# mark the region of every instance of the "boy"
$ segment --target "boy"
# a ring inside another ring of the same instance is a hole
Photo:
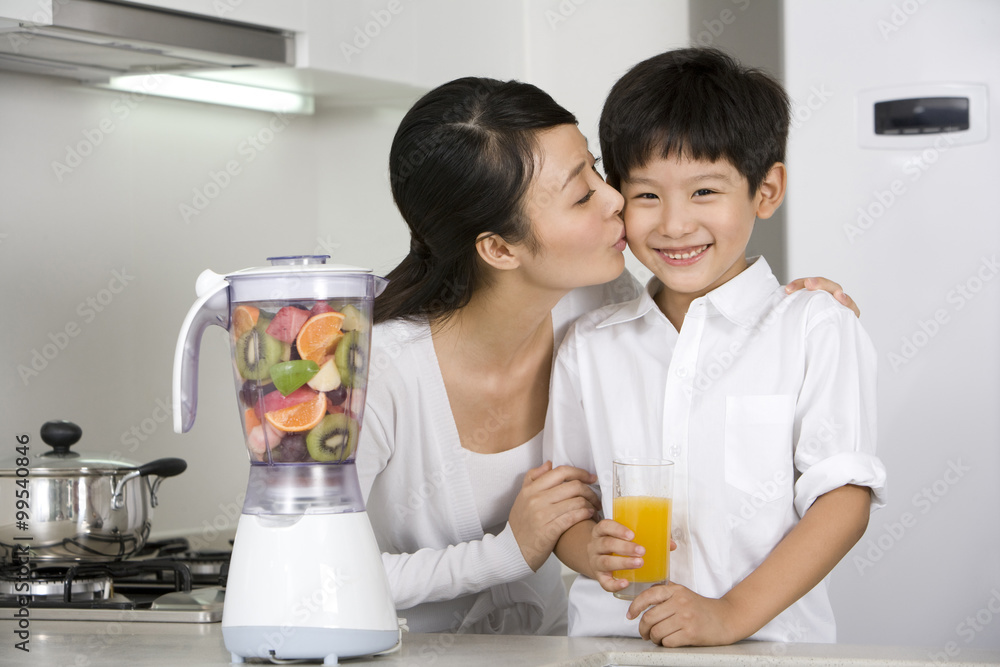
[[[762,258],[746,260],[745,250],[756,218],[769,218],[782,202],[786,183],[784,153],[789,121],[788,100],[779,83],[713,49],[681,49],[656,56],[634,67],[612,89],[601,116],[600,139],[608,181],[625,196],[624,217],[629,248],[655,276],[639,299],[593,312],[578,321],[560,348],[553,373],[545,435],[546,451],[554,465],[569,464],[597,472],[605,520],[580,522],[563,534],[555,550],[562,561],[580,573],[570,592],[570,635],[639,635],[664,646],[728,644],[742,639],[835,642],[835,627],[824,577],[864,534],[870,511],[884,503],[885,468],[875,456],[875,351],[855,317],[826,293],[785,293]],[[645,590],[630,604],[610,595],[627,584],[611,571],[639,567],[643,551],[626,527],[611,521],[611,462],[622,457],[656,457],[675,461],[670,583]]]

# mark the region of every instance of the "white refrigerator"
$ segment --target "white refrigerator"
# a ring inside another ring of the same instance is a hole
[[[940,663],[972,649],[1000,649],[1000,192],[1000,3],[993,0],[815,0],[784,2],[783,58],[786,84],[794,105],[788,159],[790,183],[786,203],[789,276],[823,275],[839,280],[862,307],[862,320],[879,352],[879,452],[889,471],[889,505],[872,515],[867,533],[835,571],[830,584],[842,643],[924,645],[930,659]]]

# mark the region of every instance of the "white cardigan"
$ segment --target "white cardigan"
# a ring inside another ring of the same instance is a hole
[[[496,536],[483,533],[468,470],[427,323],[396,320],[374,327],[367,399],[356,463],[363,493],[397,608],[413,631],[522,634],[531,633],[552,634],[565,632],[566,601],[558,563],[554,556],[535,573],[524,561],[509,524]],[[580,315],[601,306],[634,298],[641,288],[627,271],[616,282],[572,291],[552,310],[556,349],[570,324]]]

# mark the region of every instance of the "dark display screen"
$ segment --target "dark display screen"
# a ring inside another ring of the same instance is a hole
[[[969,130],[969,97],[933,97],[892,100],[874,103],[875,135],[932,134]]]

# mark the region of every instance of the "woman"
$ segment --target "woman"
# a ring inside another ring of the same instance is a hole
[[[411,232],[411,252],[388,276],[391,284],[377,300],[365,421],[357,462],[364,494],[398,609],[413,631],[565,634],[565,594],[552,548],[564,529],[593,515],[598,500],[588,485],[595,481],[588,471],[541,462],[541,440],[553,356],[569,324],[585,311],[635,297],[640,287],[624,269],[623,198],[601,178],[573,115],[531,84],[466,77],[443,85],[421,98],[401,121],[390,151],[390,181],[396,203]],[[613,372],[614,354],[609,350],[609,372]],[[824,282],[831,293],[840,286]]]

